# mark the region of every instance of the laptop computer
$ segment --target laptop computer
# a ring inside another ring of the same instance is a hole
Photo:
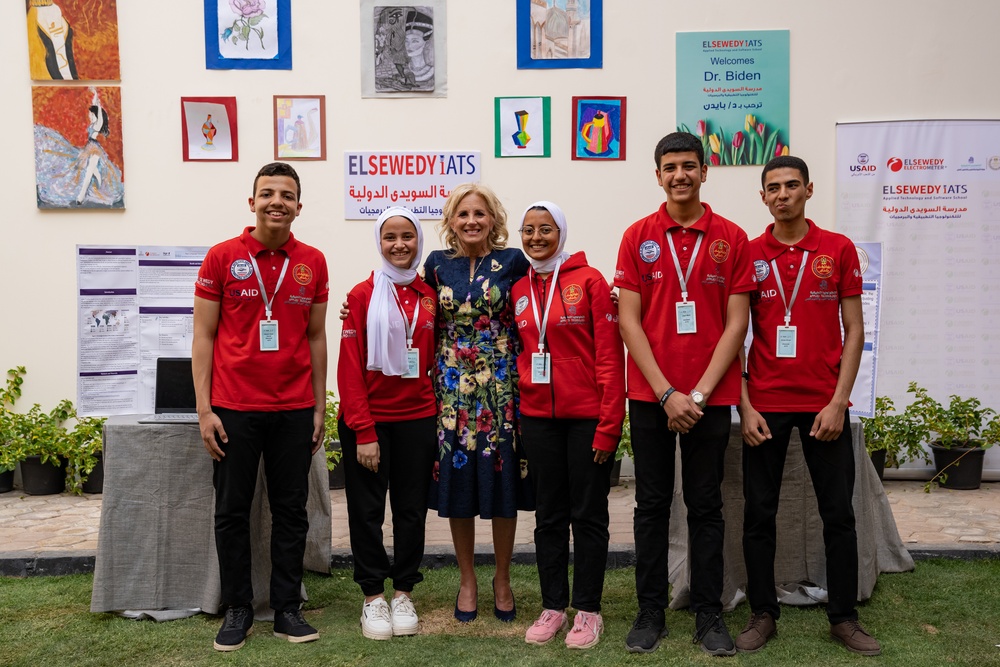
[[[173,423],[198,423],[195,393],[193,381],[191,358],[158,357],[155,381],[155,414],[144,417],[137,422],[142,424]]]

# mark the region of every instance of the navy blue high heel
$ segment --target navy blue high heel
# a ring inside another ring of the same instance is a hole
[[[459,594],[456,594],[456,599],[454,611],[454,615],[455,619],[462,623],[469,623],[475,620],[478,615],[478,601],[477,603],[477,607],[471,611],[464,611],[459,609],[458,602]]]
[[[503,622],[513,622],[516,617],[516,600],[510,610],[502,610],[497,607],[496,602],[495,579],[490,583],[493,590],[494,602],[494,607],[493,611],[496,618]],[[512,602],[513,600],[513,591],[512,593]]]

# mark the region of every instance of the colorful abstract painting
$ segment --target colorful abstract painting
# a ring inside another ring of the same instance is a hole
[[[517,0],[516,10],[517,68],[524,69],[603,68],[603,0]]]
[[[325,96],[274,96],[274,159],[279,160],[326,160],[325,131]]]
[[[56,80],[91,80],[114,81],[120,80],[120,67],[116,0],[26,0],[28,50],[31,79],[39,81]]]
[[[90,208],[124,209],[124,181],[120,89],[116,87],[88,87],[41,86],[32,88],[37,206],[43,209]]]
[[[550,97],[497,97],[494,102],[495,118],[495,157],[550,157]]]
[[[184,161],[238,161],[237,103],[235,97],[183,97],[181,101],[182,148]]]
[[[290,0],[204,0],[206,69],[292,69],[291,26]]]
[[[626,156],[625,146],[626,122],[626,97],[572,97],[573,116],[571,148],[573,160],[624,160]]]

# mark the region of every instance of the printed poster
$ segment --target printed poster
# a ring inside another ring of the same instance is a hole
[[[681,32],[676,35],[677,126],[679,130],[693,133],[703,141],[707,163],[716,166],[766,164],[772,157],[789,154],[789,30],[765,31]]]

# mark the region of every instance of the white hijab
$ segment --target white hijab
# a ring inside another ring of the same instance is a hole
[[[525,254],[536,273],[550,273],[555,270],[556,266],[568,260],[571,255],[563,250],[567,239],[568,232],[565,214],[559,206],[549,201],[537,201],[529,206],[522,215],[521,226],[524,227],[524,220],[529,211],[535,208],[543,208],[550,213],[559,230],[559,238],[556,252],[549,258],[543,261],[536,260]]]
[[[374,229],[376,246],[382,265],[382,269],[374,271],[374,288],[367,314],[367,370],[380,371],[389,376],[400,376],[407,372],[407,331],[406,322],[401,312],[395,291],[395,285],[408,285],[417,277],[417,268],[421,262],[423,246],[423,236],[420,222],[413,212],[403,207],[390,207],[379,216]],[[413,223],[418,241],[417,251],[407,269],[400,269],[394,266],[381,254],[381,230],[385,222],[394,215],[404,217]]]

